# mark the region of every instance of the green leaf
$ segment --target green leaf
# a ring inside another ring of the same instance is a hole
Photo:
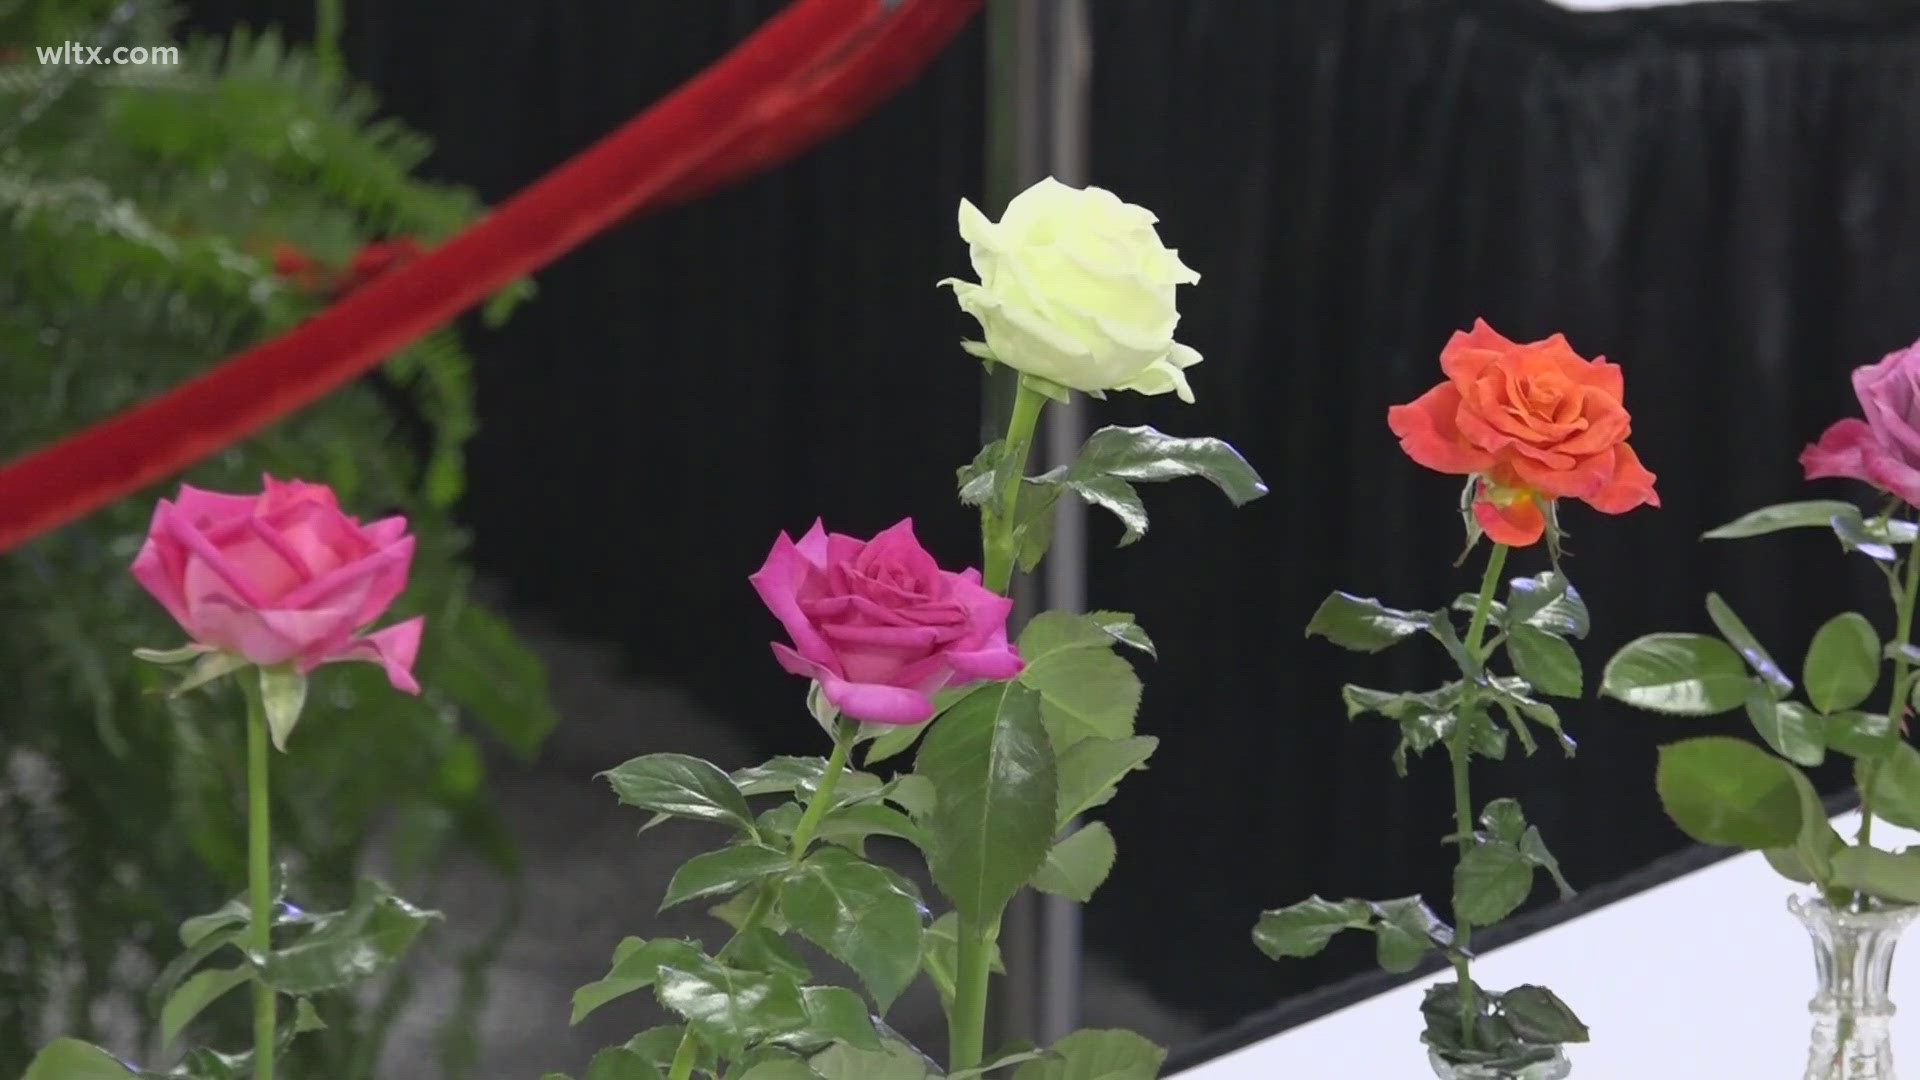
[[[1668,816],[1687,834],[1700,842],[1758,850],[1792,845],[1802,830],[1802,810],[1792,765],[1741,739],[1713,736],[1686,740],[1661,747],[1655,786]]]
[[[784,975],[799,983],[810,978],[810,970],[783,936],[764,925],[759,925],[740,932],[725,948],[727,963],[742,969]]]
[[[1830,524],[1843,549],[1847,551],[1857,551],[1878,561],[1891,563],[1898,557],[1891,544],[1887,542],[1883,530],[1876,530],[1865,521],[1857,508],[1848,505],[1845,511],[1835,515]]]
[[[1857,758],[1877,760],[1892,752],[1900,740],[1898,730],[1889,718],[1883,714],[1846,711],[1825,717],[1816,717],[1816,722],[1821,724],[1822,740],[1830,748]]]
[[[1865,800],[1871,805],[1874,816],[1896,825],[1908,828],[1920,828],[1920,751],[1904,741],[1897,741],[1889,754],[1869,768],[1866,762],[1856,762],[1856,772]]]
[[[1579,660],[1571,645],[1561,638],[1528,624],[1518,624],[1509,630],[1505,646],[1517,674],[1542,693],[1563,697],[1580,697],[1582,693],[1582,672]]]
[[[1513,798],[1501,798],[1490,801],[1484,808],[1479,819],[1489,838],[1504,843],[1517,846],[1524,834],[1527,825],[1521,805]]]
[[[1589,611],[1579,593],[1565,576],[1555,571],[1547,571],[1530,577],[1513,579],[1510,583],[1505,625],[1526,624],[1555,635],[1584,638],[1590,627]]]
[[[882,1045],[864,1001],[853,991],[838,986],[814,986],[803,988],[801,992],[808,1021],[802,1032],[785,1040],[795,1045],[814,1047],[837,1041],[865,1050],[880,1050]]]
[[[1728,604],[1716,593],[1709,593],[1706,602],[1707,611],[1714,624],[1744,659],[1750,668],[1766,682],[1775,698],[1783,698],[1793,690],[1793,683]]]
[[[802,1028],[809,1021],[798,986],[783,975],[736,970],[703,956],[686,969],[662,965],[656,989],[661,1004],[684,1018],[702,1040],[724,1058],[738,1057],[744,1048]]]
[[[1832,875],[1830,883],[1835,887],[1862,892],[1888,902],[1903,904],[1920,903],[1920,849],[1909,848],[1897,855],[1871,847],[1843,846],[1832,854]]]
[[[1085,1029],[1065,1036],[1053,1044],[1048,1055],[1022,1064],[1014,1073],[1013,1080],[1155,1080],[1166,1055],[1165,1051],[1143,1037],[1130,1031]]]
[[[895,1039],[887,1039],[880,1051],[863,1050],[843,1043],[832,1046],[812,1058],[810,1064],[823,1080],[925,1080],[940,1075],[925,1058],[909,1046]]]
[[[964,505],[979,507],[993,502],[999,488],[996,473],[1005,455],[1005,440],[995,440],[983,446],[970,464],[957,470],[958,497]]]
[[[1566,756],[1573,756],[1577,749],[1575,741],[1565,733],[1560,717],[1553,707],[1531,697],[1525,692],[1528,688],[1525,681],[1507,678],[1492,679],[1490,686],[1496,701],[1502,705],[1515,707],[1532,722],[1548,729],[1554,733]]]
[[[299,996],[349,987],[384,971],[402,955],[428,923],[441,917],[438,912],[421,909],[392,894],[377,882],[363,880],[358,887],[353,904],[347,910],[316,917],[309,932],[267,957],[262,980],[279,992]]]
[[[685,1026],[680,1024],[655,1026],[643,1031],[627,1041],[623,1048],[638,1054],[663,1071],[670,1068],[671,1061],[675,1057],[686,1032]],[[713,1065],[711,1051],[696,1040],[695,1069],[711,1069]]]
[[[1826,747],[1821,717],[1795,702],[1776,700],[1771,689],[1765,683],[1756,682],[1751,689],[1745,703],[1747,715],[1754,729],[1775,752],[1801,766],[1817,766],[1824,760]]]
[[[230,991],[251,981],[254,975],[254,968],[243,965],[228,969],[205,969],[187,978],[165,1003],[159,1016],[162,1046],[170,1046],[181,1031],[207,1007]]]
[[[789,853],[746,842],[695,856],[680,867],[669,884],[659,910],[663,910],[692,899],[736,891],[769,876],[788,870],[792,857]]]
[[[729,1080],[820,1080],[820,1074],[804,1061],[781,1059],[758,1062],[750,1066],[736,1078]]]
[[[1447,948],[1452,944],[1453,932],[1426,904],[1418,895],[1373,903],[1371,907],[1375,920],[1372,925],[1377,935],[1377,961],[1384,970],[1397,973],[1412,970],[1429,949],[1434,947]]]
[[[1603,674],[1602,693],[1640,708],[1677,715],[1712,716],[1743,705],[1752,680],[1738,654],[1716,637],[1686,633],[1660,633],[1643,636],[1623,647],[1608,663]]]
[[[1268,489],[1253,469],[1233,447],[1218,438],[1180,438],[1166,435],[1148,426],[1129,427],[1109,426],[1091,433],[1074,462],[1063,471],[1067,481],[1107,475],[1132,481],[1157,482],[1198,475],[1214,483],[1237,507],[1266,494]]]
[[[905,840],[924,850],[927,845],[925,833],[898,809],[877,804],[863,804],[838,808],[822,818],[817,835],[818,839],[846,847],[857,855],[864,853],[864,840],[873,835],[889,836]]]
[[[948,912],[936,919],[927,927],[922,940],[923,967],[939,993],[943,1004],[950,1006],[955,981],[958,947],[957,939],[958,925],[958,913]],[[990,971],[1004,975],[1005,969],[997,941],[991,944]]]
[[[1878,681],[1881,658],[1881,643],[1871,623],[1858,612],[1846,612],[1831,619],[1816,632],[1805,659],[1803,678],[1808,699],[1815,709],[1823,713],[1832,713],[1851,708],[1866,698]]]
[[[967,919],[983,922],[996,918],[1010,898],[1043,864],[1055,830],[1058,790],[1052,745],[1040,718],[1039,694],[1018,682],[984,684],[941,718],[922,743],[917,760],[917,772],[933,781],[938,803],[925,822],[929,836],[928,859],[935,883]]]
[[[308,998],[301,997],[295,1000],[295,1016],[293,1031],[297,1034],[327,1029],[326,1024]]]
[[[240,654],[220,652],[208,652],[199,659],[181,681],[168,690],[169,697],[177,697],[250,665],[250,661]],[[299,711],[297,707],[293,709],[296,719]],[[304,694],[304,682],[298,689]],[[261,677],[265,678],[264,669]]]
[[[976,1080],[990,1073],[1047,1057],[1049,1052],[1034,1049],[1023,1043],[1016,1043],[1011,1046],[987,1055],[987,1060],[980,1066],[957,1070],[949,1074],[948,1080]]]
[[[1056,843],[1049,852],[1045,862],[1032,880],[1033,887],[1047,893],[1085,903],[1112,870],[1116,855],[1116,844],[1110,831],[1104,823],[1093,822]]]
[[[162,650],[147,648],[134,648],[132,655],[145,662],[163,665],[175,665],[194,661],[212,650],[212,646],[195,643],[189,643],[171,650]]]
[[[898,755],[911,747],[927,729],[929,723],[910,725],[887,725],[885,730],[873,738],[869,744],[863,761],[869,769],[876,763]]]
[[[1026,665],[1017,679],[1041,694],[1044,719],[1059,748],[1088,736],[1119,738],[1131,735],[1141,696],[1141,683],[1131,664],[1111,651],[1116,639],[1103,624],[1087,616],[1063,612],[1046,612],[1033,618],[1020,636],[1019,648]]]
[[[1498,922],[1525,901],[1533,887],[1534,865],[1514,845],[1495,840],[1486,840],[1475,845],[1464,854],[1454,871],[1454,913],[1457,921],[1485,927]]]
[[[780,893],[781,912],[792,927],[853,969],[861,978],[883,1013],[919,971],[923,910],[912,889],[893,872],[861,860],[842,850],[830,848],[818,851],[804,863]]]
[[[826,770],[826,759],[819,757],[778,756],[760,765],[737,770],[730,775],[730,780],[742,796],[750,797],[768,794],[803,792],[809,795],[816,789]]]
[[[1702,539],[1731,539],[1751,537],[1790,528],[1805,527],[1830,527],[1835,516],[1849,512],[1858,515],[1858,509],[1853,504],[1835,500],[1814,500],[1773,505],[1752,512],[1704,534]]]
[[[1528,862],[1548,873],[1563,900],[1571,898],[1576,892],[1564,876],[1556,859],[1545,845],[1544,840],[1536,826],[1528,826],[1517,847]]]
[[[1093,476],[1081,478],[1067,478],[1059,482],[1087,503],[1107,510],[1117,518],[1123,527],[1123,534],[1118,546],[1128,546],[1143,537],[1149,521],[1145,505],[1136,488],[1124,479],[1112,476]]]
[[[1312,616],[1305,631],[1309,637],[1317,634],[1342,647],[1356,651],[1377,652],[1413,635],[1430,630],[1438,614],[1433,612],[1404,611],[1386,607],[1376,600],[1336,591],[1328,596]]]
[[[139,1080],[138,1076],[106,1051],[75,1039],[63,1038],[50,1043],[35,1056],[21,1080]]]
[[[1520,985],[1499,995],[1499,1011],[1520,1039],[1533,1044],[1550,1045],[1589,1041],[1589,1030],[1563,1001],[1545,987],[1534,985]]]
[[[1141,767],[1158,746],[1158,739],[1150,736],[1138,736],[1129,738],[1111,739],[1092,737],[1075,742],[1059,754],[1057,769],[1059,791],[1056,830],[1063,828],[1074,818],[1109,801],[1114,796],[1116,785],[1129,773]]]
[[[701,955],[701,949],[693,942],[676,939],[655,939],[650,941],[629,936],[616,947],[610,971],[606,976],[575,991],[570,1023],[577,1024],[588,1015],[610,1001],[656,984],[661,966],[670,964],[684,969],[696,966]]]
[[[259,687],[263,709],[273,742],[277,749],[284,752],[287,740],[298,721],[305,702],[307,690],[307,677],[287,664],[258,667]]]
[[[1341,689],[1350,720],[1370,711],[1396,721],[1401,728],[1401,738],[1392,756],[1398,775],[1406,776],[1406,757],[1409,749],[1418,755],[1446,738],[1457,721],[1452,712],[1459,700],[1462,684],[1455,681],[1435,690],[1418,693],[1396,693],[1376,690],[1349,684]]]
[[[1136,623],[1133,615],[1129,613],[1102,610],[1088,613],[1085,618],[1098,626],[1116,642],[1127,646],[1157,659],[1157,652],[1154,644],[1146,632]]]
[[[1343,930],[1368,928],[1373,912],[1364,900],[1329,901],[1316,895],[1288,907],[1262,912],[1253,932],[1253,939],[1257,947],[1271,959],[1277,960],[1283,957],[1310,957],[1322,951],[1334,936]]]
[[[753,832],[753,816],[740,792],[728,775],[704,760],[681,754],[656,754],[635,758],[605,773],[620,802],[674,817],[716,821]]]
[[[886,797],[917,821],[931,812],[937,803],[937,794],[931,782],[918,774],[907,773],[896,776]]]
[[[660,1080],[662,1075],[656,1066],[640,1054],[622,1047],[603,1049],[591,1061],[585,1074],[585,1080]]]

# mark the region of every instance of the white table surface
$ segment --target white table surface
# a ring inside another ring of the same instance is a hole
[[[1803,1075],[1810,1022],[1806,1007],[1815,989],[1811,944],[1803,926],[1785,907],[1796,886],[1775,874],[1758,853],[1745,853],[1667,882],[1492,951],[1475,961],[1474,982],[1499,991],[1523,982],[1546,985],[1563,997],[1592,1030],[1593,1042],[1568,1046],[1573,1080],[1796,1080]],[[1181,1080],[1418,1080],[1432,1077],[1419,1036],[1423,1024],[1417,1008],[1426,986],[1453,978],[1450,970],[1396,988],[1178,1074]],[[1907,1071],[1920,1077],[1920,946],[1917,939],[1896,953],[1892,996],[1906,1007],[1893,1021],[1896,1057]],[[1896,849],[1920,842],[1919,834],[1876,821],[1875,845]],[[1833,819],[1842,836],[1854,836],[1858,814]]]

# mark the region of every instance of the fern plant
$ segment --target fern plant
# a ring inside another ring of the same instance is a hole
[[[171,13],[127,0],[0,0],[0,459],[10,458],[167,387],[315,310],[328,297],[274,270],[274,249],[291,244],[323,265],[343,265],[367,240],[408,235],[430,245],[481,210],[471,193],[416,178],[427,141],[379,113],[372,95],[272,33],[183,42],[178,67],[41,66],[35,44],[162,44],[171,39]],[[151,1066],[163,1066],[142,987],[178,949],[174,923],[233,895],[242,880],[240,701],[201,694],[169,700],[129,651],[178,636],[126,573],[153,499],[130,499],[0,557],[0,839],[0,1075],[19,1075],[37,1045],[56,1032],[99,1041]],[[539,665],[498,616],[474,601],[455,509],[462,487],[461,446],[474,427],[470,365],[455,333],[445,330],[392,357],[380,372],[199,465],[182,479],[214,490],[252,487],[262,472],[325,481],[356,506],[409,515],[419,544],[412,584],[397,610],[428,615],[419,700],[375,691],[363,672],[336,667],[315,676],[329,719],[304,731],[274,812],[301,894],[343,904],[376,834],[400,838],[387,871],[408,894],[430,904],[435,862],[465,844],[511,875],[514,858],[485,796],[484,742],[531,754],[553,721]],[[370,1076],[385,1028],[407,996],[404,972],[378,995],[331,1004],[324,1029],[302,1037],[284,1075],[341,1080]],[[208,1012],[199,1042],[236,1042],[245,1022],[238,1001]],[[452,1031],[444,1075],[470,1076],[472,1040]],[[473,981],[482,977],[482,955],[463,965]],[[493,305],[501,315],[523,287]]]

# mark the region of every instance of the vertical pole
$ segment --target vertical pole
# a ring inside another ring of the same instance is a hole
[[[1091,45],[1085,0],[990,0],[988,11],[988,55],[987,194],[996,216],[1014,194],[1047,175],[1076,186],[1087,182]],[[1081,999],[1081,930],[1078,904],[1049,896],[1025,893],[1008,906],[1000,941],[1008,971],[999,996],[997,1040],[1025,1039],[1044,1045],[1079,1027]],[[1040,581],[1022,578],[1015,584],[1016,621],[1040,609],[1084,610],[1086,599],[1085,507],[1074,499],[1060,500],[1053,541]],[[1085,396],[1076,394],[1070,405],[1049,407],[1036,457],[1042,470],[1071,462],[1085,434]],[[1014,373],[1002,369],[987,400],[988,425],[995,429],[1007,412]]]

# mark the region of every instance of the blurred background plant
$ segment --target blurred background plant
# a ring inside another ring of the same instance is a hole
[[[268,32],[182,41],[179,66],[42,65],[35,45],[159,45],[175,42],[173,12],[134,0],[0,0],[0,459],[9,458],[180,381],[234,350],[286,326],[459,227],[482,209],[471,193],[415,178],[429,146],[343,77],[325,36],[312,52]],[[176,646],[180,632],[127,574],[156,492],[111,507],[0,559],[0,710],[0,1075],[18,1075],[39,1043],[65,1033],[144,1056],[153,1019],[143,986],[178,949],[175,925],[239,892],[244,880],[242,706],[234,693],[160,697],[160,671],[131,660],[132,648]],[[432,907],[434,867],[452,854],[478,854],[507,879],[517,858],[484,791],[489,756],[534,753],[554,721],[540,664],[500,618],[476,600],[454,509],[463,492],[462,446],[474,427],[469,361],[451,329],[392,357],[379,372],[197,467],[182,479],[210,489],[257,490],[262,472],[328,482],[358,516],[406,513],[419,543],[410,589],[394,611],[428,616],[418,699],[386,692],[380,671],[364,664],[323,669],[292,752],[275,760],[277,847],[290,856],[291,894],[310,906],[343,906],[372,851],[397,892]],[[329,1002],[325,1030],[302,1037],[286,1075],[343,1080],[370,1075],[385,1033],[410,993],[405,970],[368,995]],[[461,958],[466,983],[443,1034],[445,1075],[468,1075],[485,966],[512,919],[511,903],[502,923]],[[238,994],[209,1013],[195,1042],[232,1047],[244,1041],[244,1003]],[[495,298],[487,318],[500,319],[524,287]]]

